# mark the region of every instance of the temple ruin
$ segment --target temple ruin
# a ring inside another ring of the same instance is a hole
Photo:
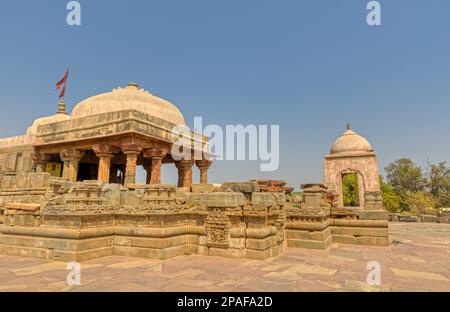
[[[0,140],[0,254],[22,256],[63,261],[82,261],[112,255],[119,255],[163,259],[180,255],[194,254],[259,259],[277,256],[287,248],[311,248],[326,249],[332,242],[388,246],[388,216],[382,205],[376,156],[369,142],[350,129],[337,139],[330,152],[325,158],[323,183],[301,185],[303,192],[299,196],[284,181],[260,180],[208,184],[208,171],[212,164],[208,157],[197,160],[176,160],[170,151],[177,138],[171,130],[176,126],[185,125],[184,118],[176,106],[142,89],[136,84],[130,83],[125,87],[91,97],[77,104],[69,116],[64,102],[60,101],[56,115],[37,119],[28,129],[25,135]],[[349,173],[357,175],[359,200],[356,206],[347,207],[343,201],[342,178]],[[178,185],[161,184],[161,172],[165,165],[175,165],[178,171]],[[147,173],[146,184],[136,184],[136,168],[140,164]],[[200,148],[199,153],[204,153],[208,138],[197,135],[192,136]],[[193,169],[200,171],[200,181],[193,183]]]

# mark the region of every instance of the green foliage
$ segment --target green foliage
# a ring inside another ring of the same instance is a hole
[[[410,159],[405,158],[401,158],[389,164],[385,169],[387,176],[387,182],[386,184],[380,176],[381,189],[383,198],[383,204],[389,212],[407,211],[413,214],[417,214],[434,213],[435,208],[450,206],[450,169],[445,161],[435,164],[428,163],[428,171],[424,174],[422,168],[413,163]]]
[[[344,206],[349,207],[358,207],[359,205],[359,196],[358,181],[357,174],[355,173],[351,173],[343,175],[342,179],[342,183],[343,195]]]
[[[422,168],[413,163],[410,159],[406,158],[401,158],[389,164],[385,169],[387,176],[388,181],[396,191],[400,194],[410,192],[420,192],[424,190],[426,186],[427,182],[422,172]]]
[[[425,192],[416,192],[412,193],[409,193],[405,199],[405,203],[408,208],[408,211],[412,214],[434,214],[434,209],[436,202],[431,193]]]
[[[382,195],[383,202],[383,206],[390,212],[400,212],[402,205],[402,198],[394,189],[390,184],[384,182],[383,178],[384,177],[380,176],[380,184]]]
[[[436,201],[437,207],[450,207],[450,167],[448,167],[445,161],[437,164],[429,164],[428,177],[428,188],[430,192]]]

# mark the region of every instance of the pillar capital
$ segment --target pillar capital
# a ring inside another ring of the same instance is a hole
[[[50,155],[43,153],[42,153],[39,151],[35,151],[31,156],[32,159],[35,167],[36,172],[41,173],[45,171],[45,167],[47,161],[48,162],[50,158]]]
[[[179,160],[181,161],[176,161],[175,164],[178,169],[191,169],[194,163],[194,161],[192,160]]]
[[[202,169],[203,168],[207,169],[211,166],[212,162],[211,160],[203,159],[199,160],[198,159],[195,163],[197,167]]]
[[[92,148],[97,157],[112,157],[113,151],[113,149],[111,145],[104,143],[100,143],[92,146]]]
[[[147,149],[145,150],[144,151],[144,157],[154,159],[162,159],[166,156],[167,152],[167,151],[159,149]]]
[[[204,158],[204,159],[196,161],[196,165],[200,170],[200,183],[203,184],[207,184],[208,182],[208,170],[212,163],[212,161]]]
[[[79,161],[82,157],[83,156],[83,152],[75,149],[64,149],[60,151],[60,157],[63,162],[68,161]]]
[[[46,162],[50,159],[50,155],[48,154],[43,153],[39,152],[35,152],[31,154],[31,156],[32,160],[36,163],[41,163]]]
[[[121,145],[121,149],[124,154],[129,155],[138,155],[140,154],[142,150],[142,146],[139,145],[134,143],[126,143]]]

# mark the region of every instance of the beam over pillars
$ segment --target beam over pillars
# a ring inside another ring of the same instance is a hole
[[[138,145],[133,143],[128,143],[130,144],[123,144],[121,147],[122,151],[127,157],[126,163],[125,178],[125,184],[135,184],[136,182],[136,174],[137,158],[140,153],[141,153],[142,149],[143,148]]]
[[[178,170],[178,187],[190,187],[192,184],[192,171],[193,161],[191,160],[182,160],[175,162],[175,163]]]
[[[60,157],[64,164],[63,171],[63,178],[64,178],[72,182],[76,182],[77,181],[77,177],[78,169],[79,162],[83,154],[82,152],[74,149],[65,149],[60,152]]]
[[[197,160],[196,162],[196,166],[199,168],[200,172],[200,183],[203,184],[207,184],[208,182],[208,170],[212,163],[212,161],[205,159],[201,159],[203,160]]]
[[[167,153],[166,151],[154,149],[150,149],[145,151],[144,155],[145,157],[150,159],[151,163],[151,173],[150,178],[147,183],[150,184],[160,184],[161,182],[161,170],[162,160],[165,156]]]
[[[97,144],[93,146],[93,149],[97,157],[99,157],[98,176],[98,181],[109,183],[110,176],[111,160],[112,156],[113,158],[113,153],[112,148],[110,145],[106,144]]]

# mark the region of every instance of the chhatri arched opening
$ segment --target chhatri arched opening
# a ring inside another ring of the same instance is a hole
[[[351,172],[349,173],[345,173],[341,175],[342,185],[342,193],[343,203],[344,207],[359,207],[360,205],[358,175],[356,172]]]

